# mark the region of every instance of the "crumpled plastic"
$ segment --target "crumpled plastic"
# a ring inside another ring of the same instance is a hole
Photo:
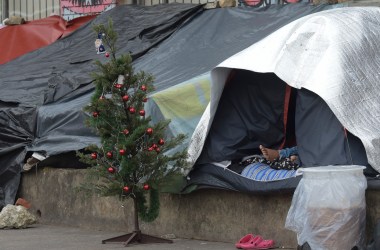
[[[365,196],[365,192],[367,185],[362,166],[325,166],[305,169],[303,173],[303,177],[296,189],[293,197],[291,206],[286,219],[285,227],[297,233],[298,244],[302,245],[307,242],[312,250],[350,250],[355,246],[364,249],[365,241],[366,205]]]

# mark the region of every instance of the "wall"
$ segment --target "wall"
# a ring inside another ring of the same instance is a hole
[[[177,237],[234,243],[242,236],[248,233],[260,234],[267,238],[273,238],[281,245],[294,248],[297,244],[295,233],[284,228],[285,220],[291,203],[292,193],[275,194],[269,194],[265,196],[251,195],[229,191],[213,190],[200,190],[186,195],[161,194],[161,209],[159,217],[152,223],[141,223],[142,232],[155,235],[175,234]],[[32,203],[32,212],[40,215],[40,223],[67,225],[87,228],[129,232],[133,230],[133,217],[131,200],[124,204],[114,197],[86,197],[82,194],[76,193],[75,188],[83,181],[83,177],[86,170],[66,169],[42,168],[37,171],[34,169],[22,175],[21,196]],[[370,234],[376,220],[380,219],[380,191],[367,191],[367,225],[371,229],[367,232]]]
[[[97,14],[111,9],[117,5],[115,4],[128,4],[151,5],[176,2],[200,4],[207,3],[208,1],[212,2],[215,0],[103,0],[103,3],[95,6],[91,5],[78,6],[78,4],[73,4],[71,0],[5,0],[0,0],[0,21],[4,20],[6,15],[12,16],[22,16],[26,21],[41,19],[53,14],[61,15],[64,19],[69,20],[83,15],[96,13]],[[8,4],[8,13],[6,14],[5,13],[4,9],[6,1]]]
[[[8,0],[9,6],[9,16],[21,16],[25,18],[25,20],[34,20],[44,18],[54,13],[60,15],[60,0],[26,0],[28,1],[22,0]],[[1,3],[5,0],[0,0]]]
[[[5,5],[5,1],[8,1],[8,16],[20,16],[28,21],[32,20],[36,20],[47,17],[53,14],[60,15],[65,19],[68,20],[84,15],[93,14],[97,14],[107,10],[111,9],[116,6],[116,0],[104,0],[102,4],[96,5],[88,5],[80,6],[77,4],[73,4],[71,0],[0,0],[0,21],[6,18],[3,9]]]
[[[91,5],[89,1],[88,4],[81,6],[76,3],[73,3],[72,0],[60,0],[60,15],[66,20],[71,20],[80,16],[86,15],[97,14],[98,14],[111,9],[115,7],[117,1],[115,0],[103,0],[102,4],[95,5]]]
[[[159,4],[174,3],[187,3],[200,4],[204,4],[208,2],[214,2],[214,0],[118,0],[118,3],[121,4],[134,4],[145,5],[147,6]]]

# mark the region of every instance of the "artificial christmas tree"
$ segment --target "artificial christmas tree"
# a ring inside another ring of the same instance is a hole
[[[98,71],[93,74],[95,90],[89,105],[85,107],[84,111],[90,114],[86,122],[89,127],[94,129],[101,139],[100,145],[91,145],[86,149],[91,153],[77,152],[81,160],[90,165],[87,181],[81,186],[82,190],[98,193],[105,196],[118,195],[122,198],[129,198],[133,200],[135,213],[134,220],[134,232],[103,241],[103,243],[112,242],[122,242],[126,245],[133,243],[170,242],[169,240],[142,234],[139,228],[139,218],[145,221],[153,221],[159,214],[159,196],[158,189],[164,180],[183,168],[187,154],[185,150],[174,150],[185,140],[185,135],[181,134],[171,138],[165,138],[165,131],[170,121],[165,120],[152,124],[144,109],[144,104],[148,101],[147,94],[153,90],[153,77],[145,72],[135,72],[132,66],[132,60],[130,55],[116,56],[116,45],[117,35],[110,20],[106,26],[102,24],[94,26],[94,30],[101,39],[106,48],[107,62],[103,64],[97,60]],[[146,196],[149,192],[149,209],[146,204]]]

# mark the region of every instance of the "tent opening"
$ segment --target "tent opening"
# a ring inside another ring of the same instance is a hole
[[[239,175],[244,166],[239,167],[239,163],[245,157],[252,155],[261,154],[259,147],[261,145],[274,149],[297,146],[299,159],[303,167],[308,167],[334,165],[362,165],[367,167],[365,174],[369,175],[377,173],[369,164],[363,144],[358,138],[345,129],[322,98],[307,89],[296,89],[289,86],[273,73],[260,73],[243,70],[233,69],[226,82],[213,120],[202,151],[190,175],[190,183],[196,183],[200,186],[215,187],[240,191],[256,192],[284,189],[290,189],[298,184],[299,177],[294,177],[284,180],[268,182],[258,182]],[[222,162],[228,162],[229,166],[223,167]]]

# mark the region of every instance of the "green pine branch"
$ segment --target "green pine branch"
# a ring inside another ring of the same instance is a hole
[[[116,195],[126,198],[136,199],[141,218],[150,222],[158,216],[159,202],[157,188],[163,184],[166,178],[179,173],[184,166],[187,155],[185,150],[180,151],[176,150],[185,140],[185,135],[181,134],[170,138],[165,136],[171,120],[163,120],[153,124],[150,117],[146,115],[144,109],[148,94],[154,90],[153,84],[154,80],[153,76],[143,71],[135,72],[130,55],[122,55],[116,58],[116,47],[117,33],[114,31],[112,21],[109,21],[107,25],[99,24],[94,27],[94,32],[102,34],[103,43],[111,55],[107,63],[96,62],[97,71],[92,73],[95,90],[90,102],[83,110],[89,115],[85,124],[100,136],[100,145],[90,145],[85,152],[78,152],[81,161],[90,166],[88,177],[81,190],[87,192],[95,192],[101,195]],[[149,209],[146,205],[145,195],[149,194],[146,190],[150,190]]]

